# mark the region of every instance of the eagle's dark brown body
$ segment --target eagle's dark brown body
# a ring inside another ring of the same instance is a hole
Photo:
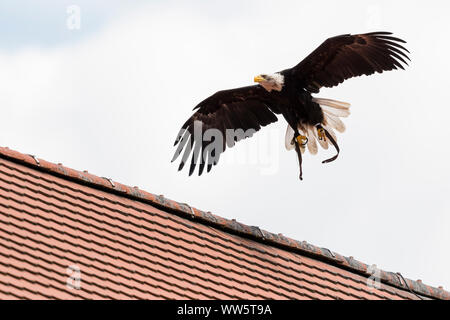
[[[192,174],[198,163],[200,175],[206,166],[208,172],[218,161],[221,153],[228,147],[234,146],[234,142],[249,136],[262,127],[278,120],[276,114],[282,115],[293,130],[295,147],[299,158],[301,171],[301,152],[309,139],[329,140],[339,152],[332,129],[333,125],[339,132],[340,120],[335,116],[344,113],[344,107],[334,102],[324,102],[334,108],[325,114],[326,109],[310,94],[318,93],[321,87],[333,87],[352,77],[401,68],[407,57],[405,48],[399,44],[405,41],[393,37],[387,31],[355,35],[342,35],[328,39],[295,67],[284,70],[271,76],[257,76],[261,84],[234,89],[220,91],[202,101],[193,109],[197,111],[184,124],[174,144],[179,144],[172,161],[184,151],[179,168],[180,171],[192,152],[189,174]],[[248,135],[238,135],[230,139],[226,138],[230,130],[250,131]],[[223,141],[217,134],[212,138],[206,138],[208,132],[220,133],[224,137]],[[315,129],[322,130],[322,135],[316,135]],[[200,127],[199,134],[194,134],[196,127]],[[304,138],[306,142],[302,145],[299,141]],[[217,140],[222,140],[219,149]],[[324,141],[318,141],[324,148]]]
[[[314,125],[322,122],[324,117],[320,105],[311,100],[313,99],[311,94],[304,89],[295,85],[296,83],[286,74],[284,78],[284,82],[285,84],[282,91],[272,91],[271,93],[273,98],[277,105],[277,113],[282,114],[285,119],[292,128],[296,128],[299,123],[304,123]]]

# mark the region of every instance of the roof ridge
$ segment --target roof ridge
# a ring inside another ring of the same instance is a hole
[[[12,150],[7,147],[0,147],[0,158],[4,158],[30,166],[38,170],[45,171],[76,182],[88,185],[155,205],[185,217],[190,218],[226,231],[248,237],[265,244],[280,247],[286,250],[292,250],[320,260],[324,260],[328,263],[368,277],[373,276],[372,267],[351,257],[345,257],[326,248],[321,248],[304,241],[295,240],[284,236],[280,233],[276,234],[263,230],[256,226],[249,226],[238,222],[234,219],[230,220],[195,208],[187,204],[174,201],[166,198],[162,195],[156,195],[140,189],[136,187],[132,187],[116,182],[109,178],[96,176],[86,171],[79,171],[64,166],[60,163],[56,164],[38,158],[33,155],[25,154]],[[403,278],[400,273],[389,272],[379,269],[381,282],[401,289],[405,291],[433,298],[450,300],[450,293],[441,287],[438,288],[423,284],[421,280],[416,281]]]

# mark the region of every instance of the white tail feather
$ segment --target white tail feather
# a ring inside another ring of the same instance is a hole
[[[349,109],[350,105],[349,103],[328,99],[320,98],[313,98],[313,101],[319,104],[323,110],[324,116],[324,124],[329,126],[335,129],[341,133],[345,131],[345,126],[343,122],[338,117],[347,117],[350,113]]]
[[[326,113],[324,113],[324,119],[325,124],[335,129],[339,132],[341,132],[341,133],[345,131],[345,126],[344,124],[339,118]]]
[[[313,155],[317,154],[318,150],[318,149],[315,137],[314,136],[314,131],[315,131],[313,127],[308,127],[307,135],[308,139],[308,143],[307,145],[309,152]]]
[[[319,105],[328,106],[339,109],[349,109],[350,105],[350,103],[335,100],[323,98],[312,98],[312,101],[318,103]]]
[[[321,105],[322,110],[328,114],[330,114],[339,117],[346,117],[350,115],[350,111],[347,109],[343,109],[335,108],[323,105]]]
[[[293,141],[294,137],[294,130],[289,126],[291,125],[287,125],[287,127],[285,137],[285,146],[287,150],[292,150],[295,146]]]

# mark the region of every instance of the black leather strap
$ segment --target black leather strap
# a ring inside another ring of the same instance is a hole
[[[334,138],[333,138],[329,132],[320,125],[318,125],[317,128],[319,129],[323,129],[327,138],[328,138],[335,148],[337,152],[338,153],[334,156],[330,158],[323,161],[321,162],[324,163],[328,163],[333,161],[336,160],[339,154],[340,150],[338,145]]]
[[[300,180],[304,180],[302,178],[302,156],[301,151],[297,142],[295,142],[295,149],[298,155],[299,167],[300,172],[299,177]]]

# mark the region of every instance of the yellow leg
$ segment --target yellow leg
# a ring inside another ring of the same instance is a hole
[[[325,142],[326,138],[325,132],[323,128],[317,128],[317,132],[318,134],[319,140],[324,140]]]
[[[298,146],[304,147],[307,143],[308,142],[308,138],[306,136],[300,135],[296,137],[297,143],[300,145]]]

